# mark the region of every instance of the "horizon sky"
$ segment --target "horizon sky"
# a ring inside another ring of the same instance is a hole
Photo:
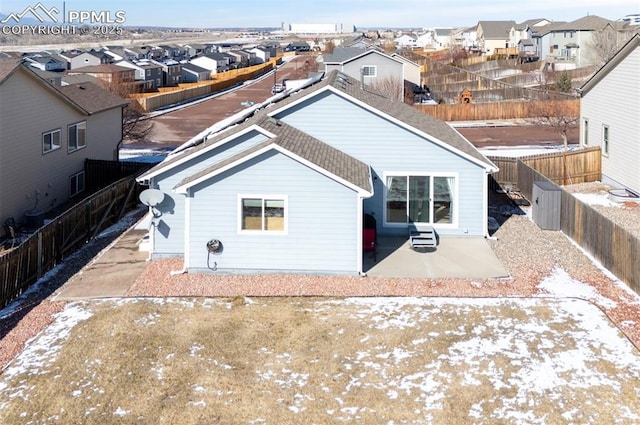
[[[517,23],[530,19],[544,18],[554,21],[572,21],[588,15],[594,15],[615,21],[628,14],[640,14],[640,3],[636,0],[585,0],[570,3],[554,0],[521,3],[507,0],[489,0],[482,2],[467,0],[453,0],[438,2],[427,2],[423,0],[404,0],[400,2],[385,0],[325,0],[321,3],[307,0],[246,0],[230,1],[185,0],[178,2],[141,0],[137,1],[113,0],[99,3],[86,0],[39,0],[44,7],[80,11],[110,12],[112,18],[118,10],[125,13],[125,26],[155,26],[200,28],[265,27],[280,27],[281,23],[336,24],[354,25],[358,28],[384,28],[469,27],[481,20],[513,20]],[[0,13],[7,15],[24,11],[28,6],[35,7],[39,1],[11,0],[0,0]]]

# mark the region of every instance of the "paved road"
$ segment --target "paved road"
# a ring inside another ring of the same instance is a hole
[[[246,108],[242,103],[248,101],[255,103],[262,102],[272,95],[271,90],[274,83],[274,74],[272,73],[254,83],[246,85],[206,101],[201,102],[152,118],[153,128],[148,141],[133,144],[125,143],[124,148],[146,148],[151,147],[158,148],[179,146],[208,127],[219,121],[239,112]],[[277,69],[275,79],[278,83],[285,79],[301,79],[307,77],[309,67],[304,63],[314,59],[304,56],[297,56]]]

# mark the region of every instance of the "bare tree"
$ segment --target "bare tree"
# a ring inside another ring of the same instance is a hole
[[[617,52],[635,33],[632,31],[619,31],[608,25],[603,28],[603,29],[593,32],[591,40],[587,42],[587,47],[590,54],[590,59],[594,64],[599,66],[609,61]]]
[[[382,94],[386,97],[394,101],[404,101],[404,82],[400,79],[389,77],[377,79],[372,83],[370,84],[371,88],[378,92]]]
[[[579,120],[579,102],[570,102],[559,100],[546,100],[544,101],[537,101],[529,103],[529,115],[534,119],[536,123],[550,127],[558,133],[562,139],[563,145],[563,184],[567,184],[568,177],[566,167],[566,153],[568,149],[568,132],[573,129],[577,128]],[[573,99],[569,95],[566,100]]]
[[[333,40],[329,40],[325,43],[324,48],[324,52],[328,54],[332,54],[334,50],[335,46]]]
[[[142,92],[135,82],[128,81],[114,80],[107,87],[111,92],[129,101],[123,112],[123,139],[129,141],[140,141],[145,139],[150,133],[153,127],[153,123],[147,119],[145,112],[141,104],[135,99],[135,94]]]

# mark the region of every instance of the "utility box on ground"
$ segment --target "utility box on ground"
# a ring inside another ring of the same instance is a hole
[[[551,182],[543,181],[533,182],[532,201],[532,217],[534,222],[543,230],[560,230],[561,200],[561,188]]]

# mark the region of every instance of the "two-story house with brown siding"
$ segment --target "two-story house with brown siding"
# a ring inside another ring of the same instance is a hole
[[[9,217],[20,223],[33,224],[33,217],[43,217],[45,213],[59,208],[70,199],[81,197],[85,187],[84,164],[86,159],[114,160],[118,146],[122,139],[122,113],[127,101],[92,83],[86,83],[56,86],[41,77],[30,67],[14,59],[0,60],[0,219],[3,224]],[[4,234],[3,227],[0,236]]]

